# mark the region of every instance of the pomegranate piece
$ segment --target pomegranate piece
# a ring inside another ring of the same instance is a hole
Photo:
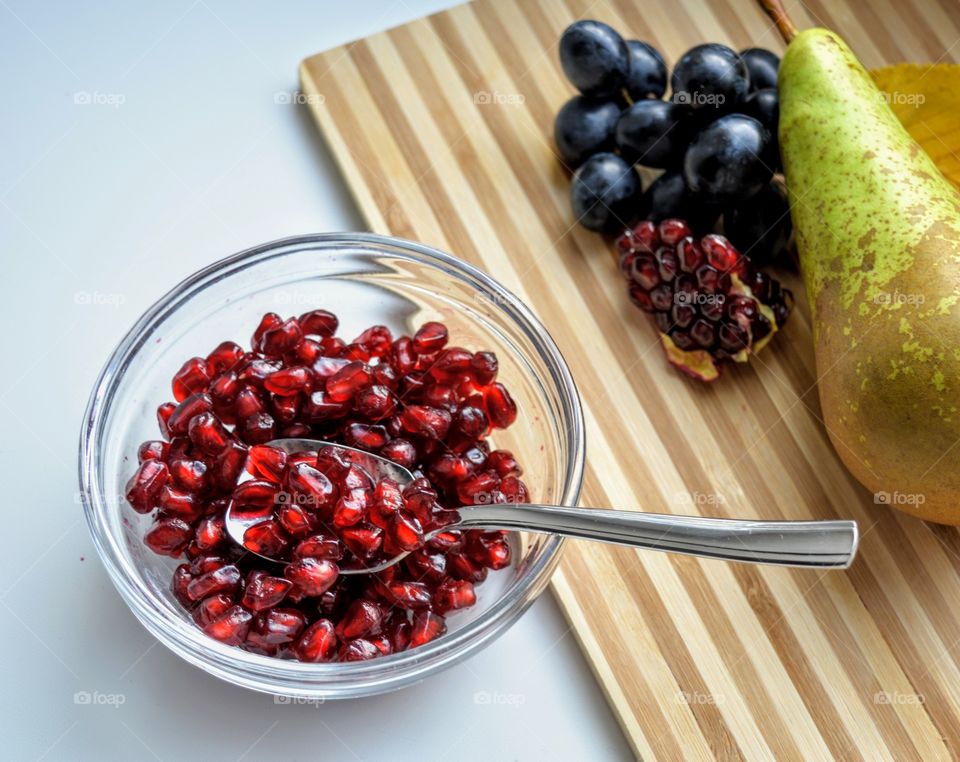
[[[155,459],[155,460],[166,461],[169,449],[169,443],[157,440],[143,442],[138,449],[138,461],[141,465],[144,461]]]
[[[286,479],[294,501],[301,507],[307,510],[323,512],[332,507],[337,499],[337,490],[325,473],[307,463],[295,463],[288,470]]]
[[[427,643],[435,639],[446,632],[446,625],[443,617],[428,611],[415,614],[411,627],[410,638],[410,647],[413,648]]]
[[[448,410],[418,405],[412,405],[404,409],[400,416],[403,427],[408,432],[433,439],[444,439],[451,425],[452,417]]]
[[[225,448],[230,436],[219,420],[212,412],[197,415],[191,419],[188,429],[190,439],[200,451],[208,455],[216,455]]]
[[[223,594],[217,594],[204,599],[192,610],[192,616],[195,622],[201,629],[207,626],[218,618],[234,605],[234,603],[230,596]]]
[[[256,346],[259,351],[268,357],[277,358],[292,350],[299,344],[303,337],[303,332],[299,323],[296,319],[291,318],[278,324],[273,325],[265,330]]]
[[[449,611],[473,606],[476,602],[476,595],[474,586],[470,581],[448,579],[441,583],[437,588],[434,598],[435,609],[437,613],[444,614]]]
[[[238,420],[244,420],[265,411],[264,403],[259,392],[255,389],[251,387],[245,387],[237,394],[235,404],[235,415]]]
[[[227,538],[223,515],[214,515],[203,518],[199,523],[195,531],[195,541],[199,549],[203,551],[208,551],[213,550],[226,543]]]
[[[338,661],[345,662],[367,660],[381,655],[381,651],[373,643],[365,639],[360,638],[343,643],[338,652]]]
[[[285,577],[291,581],[308,596],[319,596],[328,590],[336,581],[339,574],[339,569],[336,563],[331,560],[306,557],[297,560],[285,567]]]
[[[239,345],[231,341],[224,341],[215,348],[206,358],[207,370],[212,378],[234,368],[244,358],[244,351]]]
[[[313,335],[323,338],[332,337],[336,332],[339,325],[338,318],[332,313],[322,309],[318,309],[301,315],[298,320],[304,334]]]
[[[282,478],[287,462],[287,454],[284,450],[264,445],[255,445],[248,451],[248,470],[254,475],[271,482],[279,484]]]
[[[336,654],[337,644],[337,638],[333,623],[327,619],[321,618],[309,626],[302,634],[294,647],[294,651],[297,657],[301,661],[313,663],[331,661]]]
[[[212,411],[212,399],[205,391],[188,395],[173,411],[168,420],[167,425],[171,434],[183,436],[187,434],[189,425],[193,418]]]
[[[289,538],[277,522],[272,519],[268,519],[247,528],[243,536],[243,546],[251,551],[270,558],[282,558],[290,543]]]
[[[506,389],[501,383],[497,382],[488,387],[484,394],[484,401],[491,424],[497,428],[508,428],[517,418],[517,406]]]
[[[239,645],[244,642],[248,634],[254,615],[237,604],[228,609],[218,617],[203,628],[205,634],[215,639],[230,645]]]
[[[424,584],[419,582],[397,581],[390,583],[386,586],[391,602],[404,609],[418,610],[430,608],[432,602],[430,589]]]
[[[162,436],[169,439],[172,434],[169,427],[169,420],[177,406],[173,403],[168,402],[160,405],[157,409],[157,416],[158,426]]]
[[[176,517],[191,522],[198,518],[202,515],[203,506],[194,494],[176,488],[168,484],[161,489],[159,499],[159,506],[164,517]]]
[[[486,413],[478,407],[466,405],[459,410],[456,420],[456,426],[458,430],[466,436],[472,439],[476,439],[485,435],[488,429],[489,425]]]
[[[247,447],[235,441],[231,440],[222,452],[216,456],[211,470],[213,482],[220,491],[225,492],[232,491],[244,468],[248,452]]]
[[[199,576],[193,579],[187,586],[187,594],[191,601],[198,601],[211,595],[224,594],[232,596],[238,592],[241,580],[240,570],[235,565],[224,565]]]
[[[370,635],[380,634],[383,615],[382,609],[374,602],[359,598],[352,603],[336,626],[336,632],[339,638],[345,641]]]
[[[275,483],[265,480],[258,480],[254,479],[243,482],[237,485],[232,494],[232,498],[238,512],[245,515],[253,514],[258,515],[265,514],[272,510],[279,493],[279,486]]]
[[[415,464],[417,455],[416,448],[408,439],[398,438],[386,443],[378,454],[406,468],[410,468]]]
[[[305,629],[307,623],[304,614],[295,608],[276,608],[271,610],[261,611],[255,616],[247,637],[249,641],[259,646],[284,645],[295,641]]]
[[[144,543],[157,554],[170,556],[175,558],[180,556],[193,537],[193,530],[187,522],[178,518],[165,518],[157,520],[144,537]]]
[[[300,541],[294,551],[294,557],[298,559],[309,558],[320,559],[339,560],[343,554],[340,542],[334,535],[315,534]]]
[[[413,348],[419,354],[436,352],[444,347],[448,340],[448,332],[446,326],[441,323],[432,321],[424,324],[416,333],[413,338]]]
[[[356,399],[356,408],[359,413],[372,420],[378,421],[393,414],[396,407],[396,402],[392,392],[386,385],[376,384],[358,392]]]
[[[172,383],[172,389],[174,397],[180,403],[193,393],[203,392],[212,379],[205,360],[198,357],[194,357],[184,363],[174,376]]]
[[[492,383],[496,378],[498,371],[498,359],[494,353],[485,351],[481,351],[474,354],[471,360],[470,371],[479,386],[486,386]]]
[[[274,418],[266,413],[257,413],[243,420],[239,428],[245,441],[251,444],[263,444],[271,440],[276,438],[276,426]]]
[[[351,526],[344,529],[341,533],[344,545],[359,559],[366,560],[373,558],[381,548],[383,543],[383,530],[377,526],[368,525],[364,526]]]
[[[353,398],[355,394],[364,388],[372,384],[373,379],[371,369],[363,362],[351,362],[328,379],[326,383],[326,394],[334,402],[345,402]]]
[[[423,531],[420,522],[415,518],[398,512],[394,517],[389,530],[389,537],[398,548],[403,551],[410,551],[418,549],[423,545],[424,539]]]
[[[151,512],[159,503],[161,493],[170,478],[170,474],[167,464],[158,459],[149,459],[142,462],[140,466],[127,483],[126,488],[126,499],[136,512],[143,514]]]
[[[300,365],[275,371],[266,377],[263,384],[267,390],[281,396],[289,396],[298,394],[309,390],[312,378],[311,371]]]
[[[242,600],[242,605],[253,612],[257,612],[277,606],[287,595],[294,585],[291,581],[281,577],[270,576],[267,572],[260,570],[254,570],[248,574]]]
[[[391,438],[384,426],[359,423],[347,424],[343,432],[344,442],[349,446],[373,452],[379,451]]]

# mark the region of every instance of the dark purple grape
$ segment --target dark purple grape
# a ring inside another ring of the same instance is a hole
[[[777,183],[771,182],[747,203],[742,203],[724,212],[723,226],[724,234],[740,252],[749,257],[755,265],[761,267],[769,264],[777,258],[785,249],[791,233],[792,227],[788,201],[785,193]]]
[[[726,112],[732,110],[746,98],[749,90],[749,74],[746,65],[734,51],[724,45],[710,43],[693,47],[681,57],[674,68],[671,79],[672,100],[699,110]]]
[[[560,109],[555,120],[554,131],[555,142],[560,156],[564,163],[574,169],[593,154],[612,150],[614,146],[614,131],[621,112],[620,108],[616,103],[591,99],[584,96],[575,96]]]
[[[667,67],[660,53],[650,44],[637,40],[628,40],[627,44],[629,52],[629,70],[625,85],[628,94],[634,102],[648,98],[661,98],[666,90],[667,78]]]
[[[742,114],[729,114],[712,123],[698,134],[688,148],[684,160],[684,177],[690,189],[717,203],[736,203],[752,196],[761,190],[771,180],[775,158],[771,151],[772,141],[770,132],[757,120]]]
[[[600,232],[617,232],[625,228],[635,215],[642,188],[640,180],[635,170],[617,155],[610,153],[600,153],[586,160],[574,174],[571,185],[571,203],[574,216],[585,228]]]
[[[682,172],[669,170],[661,174],[647,189],[641,198],[639,218],[652,220],[657,223],[667,218],[677,218],[686,220],[697,234],[711,231],[721,212],[720,207],[705,202],[687,188]]]
[[[559,48],[562,68],[570,82],[585,95],[601,98],[608,98],[620,93],[628,76],[630,59],[627,45],[620,35],[607,24],[594,20],[580,20],[568,26],[561,37]]]
[[[776,88],[780,61],[779,57],[771,51],[761,48],[749,48],[740,52],[740,57],[748,69],[750,82],[750,90],[755,91],[770,88]]]
[[[667,101],[649,100],[639,100],[623,112],[616,126],[615,135],[616,144],[624,158],[644,166],[662,168],[678,166],[682,161],[690,135],[688,120],[691,111],[689,107]]]

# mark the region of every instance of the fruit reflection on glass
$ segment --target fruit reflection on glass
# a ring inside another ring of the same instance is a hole
[[[476,603],[475,585],[510,563],[511,549],[503,531],[445,530],[425,541],[424,533],[445,527],[452,508],[472,504],[529,502],[520,465],[508,450],[490,450],[488,434],[513,424],[519,412],[508,391],[497,379],[497,356],[449,345],[446,326],[428,321],[412,336],[394,337],[385,326],[373,326],[349,343],[336,336],[338,321],[332,313],[317,309],[294,319],[267,313],[254,332],[249,352],[233,342],[223,342],[207,356],[188,359],[172,379],[173,401],[157,409],[162,439],[143,443],[138,452],[140,465],[127,484],[127,500],[138,513],[156,513],[143,541],[153,552],[184,560],[172,575],[172,592],[208,636],[255,653],[313,662],[363,660],[421,645],[445,633],[447,614]],[[313,437],[372,452],[413,471],[416,478],[402,489],[388,479],[376,479],[352,463],[338,447],[291,453],[267,445],[272,439]],[[227,536],[224,519],[229,506],[259,518],[247,531],[241,548]],[[373,575],[340,576],[340,568],[360,568],[408,550],[405,560]],[[283,560],[274,564],[244,549]]]

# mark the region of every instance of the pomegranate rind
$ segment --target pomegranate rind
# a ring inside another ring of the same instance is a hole
[[[751,354],[757,354],[767,345],[779,329],[775,316],[771,308],[760,300],[755,298],[751,288],[742,282],[736,274],[731,274],[732,293],[754,298],[760,312],[768,321],[771,327],[770,332],[764,337],[750,346],[731,356],[734,361],[742,363],[747,362]]]
[[[719,377],[720,371],[712,356],[705,350],[683,350],[677,347],[669,335],[661,333],[660,337],[668,362],[689,376],[704,382],[711,383]]]

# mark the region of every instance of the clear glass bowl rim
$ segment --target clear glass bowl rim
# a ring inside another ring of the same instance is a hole
[[[230,682],[264,692],[306,698],[342,698],[376,694],[415,683],[477,651],[508,628],[529,607],[546,586],[558,561],[563,538],[550,537],[522,578],[476,620],[451,633],[416,649],[364,662],[312,664],[257,655],[211,640],[192,624],[169,615],[140,581],[108,528],[108,507],[96,460],[113,396],[131,359],[152,327],[175,311],[179,305],[226,275],[275,257],[285,256],[306,245],[330,250],[361,247],[428,265],[466,281],[493,298],[489,301],[526,334],[550,372],[566,422],[567,456],[561,504],[575,507],[581,491],[585,457],[585,435],[582,409],[577,389],[561,353],[547,331],[524,303],[487,274],[453,255],[415,241],[369,233],[323,233],[288,237],[258,245],[210,264],[182,281],[150,307],[118,343],[100,372],[90,396],[81,428],[78,467],[84,514],[96,548],[110,578],[133,613],[156,638],[187,661]]]

